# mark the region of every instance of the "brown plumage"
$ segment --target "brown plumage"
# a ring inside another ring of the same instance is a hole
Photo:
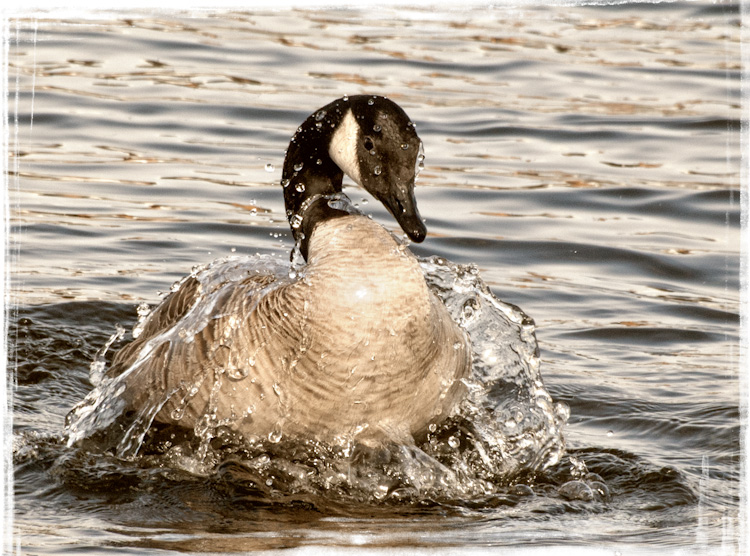
[[[257,299],[258,277],[238,283],[221,305],[221,316],[210,320],[191,341],[165,342],[153,348],[145,366],[131,376],[138,382],[128,383],[123,396],[133,408],[144,403],[152,392],[174,392],[156,416],[156,422],[192,427],[208,414],[248,437],[265,437],[279,433],[331,441],[342,434],[398,439],[422,432],[431,423],[445,419],[464,391],[461,381],[471,366],[467,337],[453,322],[442,303],[427,287],[417,259],[380,226],[363,216],[351,215],[318,225],[310,242],[309,262],[303,276],[295,282],[285,283]],[[116,354],[110,373],[118,373],[133,365],[154,334],[177,325],[189,308],[200,296],[197,280],[189,279],[152,314],[138,339]],[[189,393],[194,384],[199,384],[197,392]],[[268,275],[259,280],[268,283]]]
[[[428,287],[416,257],[389,232],[342,201],[341,180],[344,172],[381,199],[414,241],[422,241],[426,231],[416,209],[413,191],[421,144],[409,119],[396,104],[382,97],[359,97],[338,100],[311,115],[291,140],[282,181],[292,231],[309,263],[295,280],[279,279],[269,273],[251,273],[213,292],[211,282],[189,277],[151,313],[137,338],[116,354],[107,375],[120,378],[126,386],[120,395],[130,411],[153,407],[155,422],[195,428],[225,425],[249,437],[302,437],[333,441],[342,435],[399,440],[418,433],[447,417],[465,392],[461,379],[471,371],[471,352],[466,334],[450,317],[444,305]]]

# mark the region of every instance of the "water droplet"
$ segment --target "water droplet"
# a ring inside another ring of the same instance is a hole
[[[608,430],[606,434],[608,438],[609,437],[611,437],[615,434],[614,433],[612,430]]]
[[[301,193],[305,191],[305,184],[300,182],[301,183],[297,183],[295,186],[296,191]]]
[[[372,106],[373,104],[374,106],[374,100],[372,99],[368,99],[368,105]]]
[[[377,165],[374,168],[374,172],[373,170],[374,175],[378,176],[382,173],[382,169],[381,166]]]
[[[323,124],[321,123],[323,122],[316,122],[316,128],[321,129]]]
[[[374,156],[376,153],[375,149],[371,149],[369,152],[369,154]]]
[[[589,501],[594,500],[594,494],[591,488],[580,480],[573,480],[564,484],[558,488],[558,493],[563,497],[569,500],[580,500]]]
[[[563,402],[559,402],[554,405],[554,413],[557,420],[566,423],[570,416],[570,410],[567,404]]]
[[[266,173],[267,172],[272,172],[275,170],[275,166],[271,163],[267,163],[265,166]]]
[[[462,345],[460,342],[457,342],[453,344],[453,348],[454,350],[458,350],[461,349]]]
[[[181,420],[184,415],[184,407],[174,409],[171,413],[170,416],[173,420],[177,421]]]
[[[407,150],[409,147],[408,143],[402,143],[400,146],[402,150]]]
[[[328,113],[324,110],[319,110],[315,115],[316,122],[317,121],[321,121],[327,114]]]
[[[303,219],[299,214],[295,214],[290,220],[290,224],[293,229],[296,229],[300,227],[302,223]]]
[[[511,492],[516,495],[523,496],[534,496],[534,491],[530,486],[523,484],[518,484],[512,487]]]
[[[249,372],[247,369],[234,367],[229,367],[231,368],[227,368],[226,373],[229,378],[235,380],[241,380],[247,377]]]
[[[477,301],[472,298],[465,302],[462,313],[463,313],[463,319],[467,320],[471,319],[474,315],[478,307]]]
[[[280,442],[283,436],[282,431],[278,428],[273,429],[268,435],[268,437],[269,441],[275,444]]]
[[[437,428],[437,425],[434,423],[430,423],[428,427],[428,430],[432,433],[436,432]]]
[[[610,497],[610,492],[608,487],[604,483],[597,481],[592,481],[589,485],[592,490],[594,494],[598,494],[601,499],[608,500]]]
[[[286,188],[289,185],[290,181],[289,179],[283,179],[281,182],[282,187]]]
[[[373,131],[378,132],[380,132],[382,128],[379,124],[375,124],[373,127]]]
[[[460,442],[459,441],[456,437],[452,436],[450,436],[447,441],[450,447],[454,449],[456,449],[460,446]]]
[[[344,101],[348,101],[349,99],[348,95],[344,95],[342,100]]]
[[[317,159],[316,162],[317,165],[322,165],[322,159]]]
[[[304,164],[303,162],[297,162],[293,167],[293,168],[295,171],[299,171],[303,168]]]

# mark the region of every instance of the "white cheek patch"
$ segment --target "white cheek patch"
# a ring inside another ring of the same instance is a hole
[[[357,155],[357,144],[358,140],[359,126],[350,108],[344,116],[341,122],[333,134],[329,147],[329,155],[342,171],[359,185],[361,185],[361,180],[360,167]]]

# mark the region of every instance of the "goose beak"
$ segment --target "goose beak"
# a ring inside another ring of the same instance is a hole
[[[425,239],[427,231],[424,223],[418,211],[416,201],[414,194],[414,183],[404,188],[398,188],[395,193],[386,197],[382,202],[393,216],[410,239],[416,243],[420,243]]]

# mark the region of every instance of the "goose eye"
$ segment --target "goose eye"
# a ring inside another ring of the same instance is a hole
[[[370,137],[366,137],[364,141],[364,148],[369,151],[373,149],[374,147],[374,145]]]

